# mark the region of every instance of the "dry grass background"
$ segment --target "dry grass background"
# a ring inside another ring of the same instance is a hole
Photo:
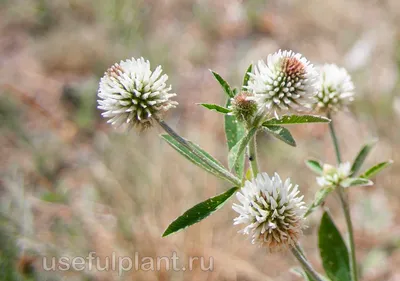
[[[400,212],[398,184],[400,180],[399,124],[400,116],[400,2],[396,0],[366,1],[331,0],[327,1],[298,0],[272,1],[251,0],[247,1],[127,0],[105,1],[81,0],[0,0],[0,185],[1,205],[0,234],[0,267],[4,280],[21,280],[21,272],[33,266],[40,280],[301,280],[287,270],[297,263],[286,253],[270,254],[251,245],[231,224],[234,214],[228,204],[213,216],[181,233],[162,239],[160,235],[170,222],[190,206],[229,187],[225,184],[188,163],[158,138],[159,128],[143,134],[117,132],[106,126],[95,107],[98,79],[110,64],[132,56],[145,56],[155,65],[162,63],[178,96],[179,107],[168,114],[167,121],[183,135],[198,143],[224,163],[226,159],[222,117],[198,107],[197,102],[224,103],[224,96],[207,69],[218,71],[232,83],[238,85],[248,64],[280,48],[288,48],[302,53],[314,63],[334,62],[349,68],[357,88],[357,99],[350,112],[337,116],[337,125],[346,161],[352,159],[365,140],[379,136],[380,142],[368,159],[368,165],[391,158],[396,162],[378,178],[374,187],[353,189],[351,197],[359,259],[364,280],[400,280],[400,272],[397,266],[400,262]],[[130,272],[119,278],[114,272],[76,272],[50,273],[41,271],[40,256],[87,256],[88,251],[95,251],[99,256],[107,257],[114,251],[121,255],[130,255],[136,251],[145,256],[170,256],[173,250],[181,256],[214,256],[215,266],[214,272],[203,272],[199,269],[189,272]],[[311,201],[317,188],[312,174],[302,162],[308,157],[318,157],[327,162],[335,162],[326,125],[315,125],[292,128],[299,147],[295,149],[265,137],[260,137],[261,169],[271,173],[276,170],[298,182],[307,202]],[[302,242],[313,262],[319,263],[316,234],[320,212],[311,217],[308,229]],[[341,229],[344,222],[336,201],[332,199],[327,202]]]

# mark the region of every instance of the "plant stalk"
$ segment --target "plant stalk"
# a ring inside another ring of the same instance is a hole
[[[345,218],[348,232],[349,242],[349,251],[350,263],[352,279],[354,281],[358,281],[357,263],[356,256],[353,227],[351,217],[348,200],[344,191],[344,187],[338,186],[336,189],[339,197],[342,208]],[[332,118],[329,112],[327,116],[331,121],[329,125],[330,132],[335,150],[337,162],[339,165],[341,162],[341,155],[338,141],[336,133],[334,127]]]
[[[227,171],[219,169],[215,169],[215,163],[214,163],[206,157],[199,153],[194,149],[193,148],[191,144],[179,135],[164,121],[158,118],[155,118],[159,125],[172,137],[178,142],[198,157],[207,165],[215,170],[217,170],[221,177],[225,178],[226,179],[236,186],[239,187],[242,185],[241,180],[236,177],[232,174]]]
[[[304,271],[309,275],[316,281],[323,281],[323,280],[318,273],[318,272],[315,271],[312,266],[308,261],[300,250],[298,245],[295,246],[290,248],[292,253],[299,262],[301,265]]]
[[[257,156],[257,151],[256,134],[257,134],[256,132],[249,144],[248,151],[248,157],[250,164],[252,172],[253,178],[255,178],[259,172]]]

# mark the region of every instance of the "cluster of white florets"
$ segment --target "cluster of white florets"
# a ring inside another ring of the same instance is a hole
[[[160,65],[153,71],[151,71],[149,61],[145,61],[143,58],[137,59],[132,58],[114,65],[109,68],[101,79],[99,87],[98,96],[99,109],[104,110],[102,117],[110,118],[108,122],[115,126],[119,126],[125,123],[130,127],[134,126],[143,129],[151,126],[154,117],[158,117],[163,112],[176,106],[177,102],[169,100],[177,94],[170,93],[171,86],[167,86],[166,82],[168,78],[167,74],[161,75],[162,69]]]
[[[253,98],[257,103],[261,114],[266,115],[274,114],[277,118],[282,114],[290,112],[300,112],[312,110],[312,105],[316,102],[315,97],[317,93],[317,73],[312,64],[304,57],[300,54],[289,51],[280,51],[268,56],[266,62],[262,60],[258,61],[254,66],[254,71],[250,74],[250,78],[247,88],[250,92],[254,94]]]
[[[316,178],[318,184],[322,187],[330,187],[334,188],[338,186],[341,186],[341,183],[351,175],[351,166],[350,162],[344,162],[346,163],[342,163],[337,167],[327,164],[323,164],[323,172],[322,176]]]
[[[233,209],[240,215],[234,219],[234,224],[243,224],[246,226],[240,232],[251,236],[253,244],[265,247],[271,251],[277,251],[294,245],[302,234],[302,230],[304,227],[304,215],[306,208],[303,200],[303,196],[299,196],[298,186],[292,184],[289,178],[283,182],[277,173],[271,179],[267,173],[262,173],[251,181],[247,181],[241,191],[237,193],[237,198],[241,204],[234,204]]]

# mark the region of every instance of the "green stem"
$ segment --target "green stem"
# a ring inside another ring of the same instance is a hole
[[[339,186],[338,191],[338,193],[343,211],[345,218],[348,230],[349,241],[350,247],[350,251],[349,256],[350,254],[351,262],[352,280],[354,281],[358,281],[357,263],[355,247],[354,234],[351,217],[348,201],[344,192],[343,188]]]
[[[236,177],[232,174],[227,171],[222,169],[218,169],[214,163],[206,157],[199,153],[194,149],[193,148],[191,144],[179,135],[167,124],[162,120],[157,118],[155,118],[159,125],[172,137],[178,142],[198,157],[207,165],[211,168],[217,171],[220,176],[226,179],[232,183],[236,186],[240,187],[242,183],[241,184],[241,180]]]
[[[257,153],[256,134],[255,134],[249,144],[248,151],[249,151],[248,155],[251,168],[253,176],[253,178],[255,178],[259,172],[258,166]]]
[[[294,247],[299,251],[302,256],[306,259],[306,256],[302,248],[299,243],[295,243]]]
[[[353,281],[358,281],[357,263],[356,256],[355,246],[354,235],[353,227],[351,217],[348,200],[344,191],[344,187],[338,186],[336,189],[338,194],[345,218],[348,231],[349,241],[349,249],[350,263],[352,278]],[[332,118],[329,112],[327,116],[331,121],[329,124],[330,132],[334,146],[337,160],[338,164],[342,163],[341,162],[341,155],[337,137],[335,131]]]
[[[312,280],[319,281],[323,281],[323,280],[318,273],[318,272],[315,271],[312,266],[305,257],[301,251],[300,251],[298,246],[291,247],[291,249],[292,253],[299,262],[301,265],[304,271],[314,279]]]
[[[338,140],[336,135],[332,118],[330,113],[328,113],[327,116],[331,121],[330,123],[329,121],[329,126],[330,132],[334,146],[337,162],[339,165],[342,161],[341,160],[341,155]]]

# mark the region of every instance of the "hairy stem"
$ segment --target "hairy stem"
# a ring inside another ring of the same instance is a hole
[[[255,178],[259,172],[258,166],[257,153],[256,134],[255,134],[250,142],[248,146],[248,157],[252,172],[253,178]]]
[[[349,240],[349,251],[350,263],[352,279],[354,281],[358,281],[357,263],[356,256],[354,237],[354,233],[352,223],[348,200],[344,191],[344,187],[338,186],[336,189],[339,197],[342,208],[345,218],[348,232]],[[327,116],[331,121],[329,124],[330,132],[335,150],[337,162],[339,165],[341,162],[341,155],[338,140],[335,131],[332,118],[329,112]]]
[[[336,135],[332,118],[330,113],[329,112],[327,116],[331,121],[330,123],[329,121],[329,126],[330,132],[332,139],[335,151],[337,162],[339,164],[342,162],[341,157],[341,155],[338,140]]]
[[[290,248],[292,253],[299,262],[301,265],[304,271],[314,279],[312,280],[319,281],[323,281],[323,280],[318,273],[318,272],[315,271],[312,266],[308,261],[300,250],[298,245],[295,246]]]
[[[236,177],[232,174],[225,170],[219,169],[216,166],[214,162],[213,162],[209,159],[196,151],[191,144],[179,135],[167,124],[162,120],[157,118],[155,118],[159,125],[172,137],[178,142],[198,157],[207,165],[214,170],[217,171],[219,175],[229,181],[236,186],[240,187],[241,185],[241,180]]]

